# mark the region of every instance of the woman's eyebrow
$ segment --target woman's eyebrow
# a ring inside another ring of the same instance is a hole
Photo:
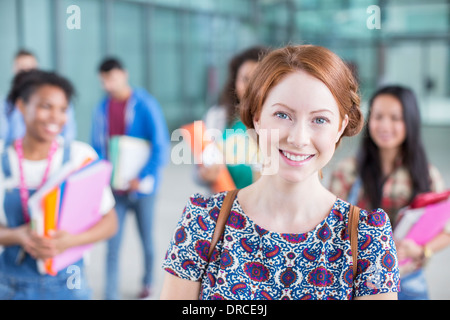
[[[334,114],[334,112],[328,109],[318,109],[320,110],[315,110],[311,112],[311,114],[318,113],[327,112],[332,114],[333,116]]]
[[[334,114],[334,112],[329,109],[323,108],[324,109],[314,110],[309,113],[311,114],[327,112],[332,114],[333,116]],[[286,108],[293,112],[295,112],[295,110],[287,105],[283,103],[274,103],[272,106],[272,107],[281,106]]]
[[[274,103],[272,106],[272,107],[281,106],[288,109],[292,112],[295,112],[295,110],[287,105],[283,103]]]

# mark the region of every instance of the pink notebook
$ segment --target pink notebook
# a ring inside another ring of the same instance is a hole
[[[425,211],[415,224],[411,228],[405,237],[405,239],[411,239],[419,245],[424,245],[432,239],[437,235],[444,229],[446,224],[450,219],[450,201],[448,200],[436,204],[428,205],[425,209]],[[409,260],[401,261],[398,263],[402,265],[408,262]]]
[[[414,240],[417,244],[421,245],[425,244],[433,238],[443,230],[446,224],[450,219],[450,201],[445,201],[439,203],[427,206],[423,215],[419,219],[411,228],[405,238]]]
[[[77,234],[86,230],[93,226],[100,220],[102,216],[100,212],[101,204],[105,187],[109,185],[111,175],[112,167],[109,162],[102,160],[98,160],[81,169],[68,177],[63,188],[63,196],[58,226],[59,230],[65,230],[73,234]],[[53,271],[57,272],[82,258],[85,251],[91,248],[93,244],[80,246],[71,248],[59,255],[53,258],[52,267]]]

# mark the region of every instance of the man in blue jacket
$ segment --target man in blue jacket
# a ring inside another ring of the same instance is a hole
[[[92,145],[101,158],[109,159],[109,141],[112,136],[129,136],[146,140],[150,143],[151,152],[147,162],[136,177],[130,181],[128,190],[113,190],[116,202],[116,209],[119,221],[119,228],[117,234],[108,241],[108,246],[106,274],[106,299],[119,299],[118,281],[119,251],[122,238],[124,219],[127,211],[131,209],[135,212],[141,239],[143,244],[145,268],[142,291],[138,297],[145,298],[151,295],[153,255],[152,227],[154,206],[160,178],[161,169],[167,161],[169,150],[169,137],[166,122],[159,104],[156,99],[143,89],[132,88],[128,81],[128,74],[119,60],[112,58],[107,58],[101,63],[98,70],[103,87],[107,94],[97,107],[93,116],[92,137]]]

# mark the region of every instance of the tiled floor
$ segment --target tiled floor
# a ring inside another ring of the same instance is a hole
[[[188,165],[176,165],[170,164],[165,170],[163,182],[157,206],[155,225],[156,257],[154,295],[150,298],[157,299],[161,288],[164,274],[160,267],[170,238],[188,198],[193,193],[202,191],[192,182],[192,168]],[[142,276],[142,255],[134,217],[130,213],[126,220],[126,227],[121,255],[121,291],[123,299],[134,299],[140,289],[140,280]],[[430,162],[437,166],[446,181],[446,185],[450,187],[450,150],[449,145],[450,127],[425,127],[423,131],[424,142],[428,153]],[[450,247],[434,256],[426,268],[426,273],[430,289],[430,295],[432,299],[450,299],[450,271],[448,267],[450,263]],[[93,289],[95,299],[102,299],[103,295],[105,252],[105,243],[95,245],[88,270],[89,281]],[[324,174],[324,183],[327,183],[328,175],[339,160],[346,156],[353,154],[357,147],[357,138],[344,140]]]

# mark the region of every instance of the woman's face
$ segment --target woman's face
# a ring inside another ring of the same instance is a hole
[[[34,92],[26,103],[20,99],[18,100],[17,105],[23,116],[25,122],[27,133],[32,135],[35,138],[41,141],[52,141],[60,134],[67,120],[68,101],[64,92],[61,88],[51,85],[43,85]]]
[[[343,132],[348,122],[348,115],[341,119],[338,105],[331,92],[323,82],[303,71],[296,71],[286,76],[270,91],[262,108],[259,118],[254,121],[255,128],[260,138],[261,148],[266,148],[267,154],[263,149],[263,153],[270,157],[271,166],[278,161],[277,174],[288,181],[297,182],[304,180],[316,173],[327,164],[333,156],[336,144]]]
[[[247,86],[252,74],[256,68],[258,63],[255,61],[249,60],[245,62],[239,67],[239,68],[237,73],[235,86],[236,88],[236,94],[239,100],[240,101],[241,101],[244,94]]]
[[[371,113],[368,124],[369,126],[369,134],[376,145],[381,149],[395,149],[399,148],[406,138],[406,127],[403,118],[403,110],[401,102],[394,96],[387,94],[382,94],[375,98],[372,104]]]

